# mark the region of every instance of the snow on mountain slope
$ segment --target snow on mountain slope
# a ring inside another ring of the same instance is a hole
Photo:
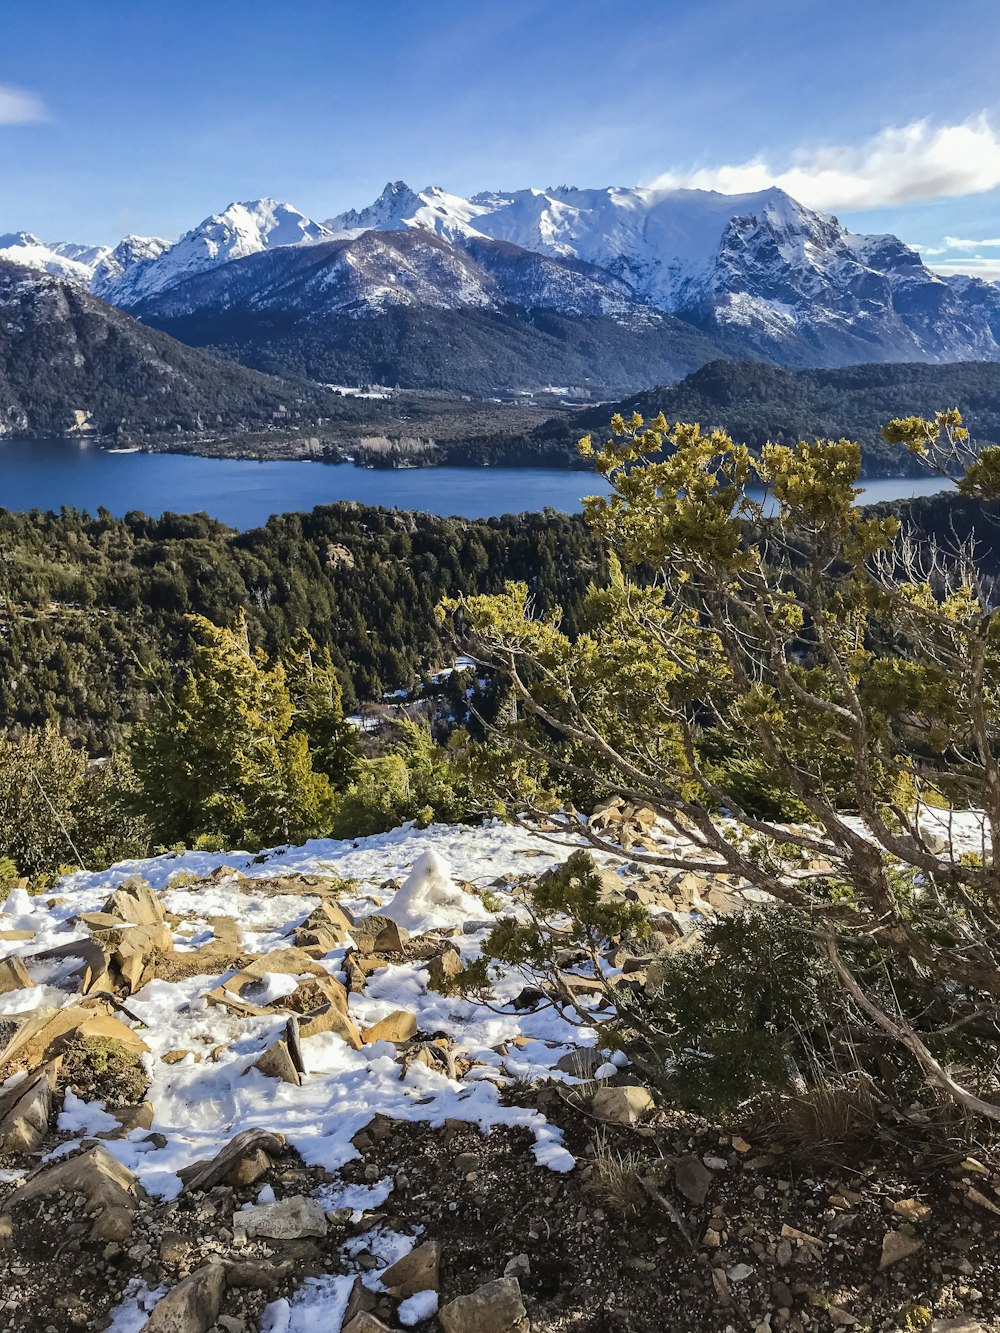
[[[94,267],[90,285],[91,293],[102,299],[121,305],[129,305],[134,298],[141,277],[152,263],[173,247],[173,242],[162,238],[128,235],[112,250],[105,252]]]
[[[211,215],[159,254],[137,255],[124,265],[118,277],[102,275],[99,295],[113,303],[129,306],[176,285],[191,276],[226,263],[271,249],[296,246],[332,239],[332,233],[322,225],[309,219],[291,205],[265,198],[257,200],[233,203],[220,213]]]
[[[0,255],[90,285],[96,296],[129,310],[149,309],[155,318],[187,317],[200,299],[215,307],[224,291],[246,310],[351,311],[495,309],[505,302],[523,310],[542,308],[572,319],[598,314],[641,324],[644,313],[667,312],[706,334],[729,356],[761,358],[792,366],[831,366],[866,361],[1000,359],[1000,287],[975,279],[949,280],[926,269],[919,255],[895,237],[854,235],[832,217],[808,209],[777,188],[735,196],[705,190],[571,187],[485,192],[466,199],[433,185],[419,192],[396,180],[369,206],[316,223],[288,204],[265,199],[236,203],[209,217],[174,243],[128,236],[114,251],[65,244],[51,246],[26,233],[0,238]],[[262,255],[302,252],[318,245],[323,252],[300,263],[255,264],[237,274],[228,271]],[[284,274],[292,280],[299,304],[278,289]],[[192,286],[193,280],[225,269],[225,278]],[[426,238],[428,244],[386,240],[407,235]]]
[[[993,284],[956,285],[925,268],[918,254],[894,237],[852,235],[833,218],[810,210],[777,188],[740,196],[697,190],[555,188],[482,193],[465,200],[434,187],[418,193],[395,181],[370,208],[330,219],[332,229],[427,229],[467,247],[486,236],[530,251],[594,264],[630,286],[639,300],[687,319],[710,332],[733,337],[750,353],[794,364],[841,364],[853,360],[1000,358],[1000,292]]]
[[[145,318],[174,319],[204,310],[231,310],[238,305],[250,312],[281,310],[303,315],[312,312],[361,312],[402,305],[438,309],[522,307],[552,308],[579,315],[625,315],[642,310],[627,286],[594,266],[534,254],[482,238],[472,238],[463,248],[420,227],[410,230],[364,231],[349,238],[311,246],[285,247],[255,256],[246,262],[217,266],[148,298],[138,307]]]
[[[89,284],[94,267],[108,252],[108,248],[64,242],[49,244],[31,233],[22,231],[0,235],[0,260],[4,260],[49,273],[82,286]]]
[[[352,232],[372,228],[386,230],[419,227],[453,238],[480,235],[557,257],[579,259],[603,267],[628,282],[644,297],[665,310],[685,304],[682,293],[694,283],[709,280],[722,238],[733,217],[754,213],[784,225],[803,222],[807,211],[777,188],[752,195],[729,196],[702,190],[596,189],[528,189],[507,193],[485,192],[466,200],[432,186],[417,194],[402,182],[388,184],[379,199],[365,210],[347,212],[326,222],[331,229]]]
[[[484,235],[475,228],[478,216],[489,211],[488,206],[448,193],[438,186],[430,186],[417,194],[403,181],[388,182],[382,193],[374,203],[361,210],[349,210],[326,221],[324,225],[338,236],[354,237],[366,230],[392,231],[415,227],[431,231],[448,239],[472,235]]]

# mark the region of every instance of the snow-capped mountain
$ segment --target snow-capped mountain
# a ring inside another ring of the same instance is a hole
[[[777,188],[739,196],[699,190],[609,189],[583,190],[571,187],[479,194],[465,200],[433,186],[418,193],[396,181],[368,208],[339,215],[325,223],[333,231],[351,234],[361,228],[430,230],[463,244],[484,236],[540,253],[585,261],[619,277],[642,300],[717,333],[733,335],[748,351],[797,364],[838,364],[846,360],[995,358],[1000,356],[1000,292],[993,284],[947,280],[926,268],[917,253],[892,236],[862,236],[847,231],[836,219],[808,209]]]
[[[101,299],[124,306],[134,303],[140,290],[141,277],[153,262],[172,248],[173,242],[162,238],[128,235],[112,250],[106,251],[95,264],[91,274],[90,291]]]
[[[543,255],[478,236],[459,246],[422,228],[384,231],[369,230],[332,242],[275,249],[213,268],[144,300],[133,309],[138,317],[193,345],[209,345],[255,367],[332,383],[374,382],[495,394],[499,389],[571,385],[604,393],[623,385],[669,381],[722,352],[700,331],[639,301],[627,285],[605,271],[582,262]]]
[[[0,234],[0,259],[49,273],[82,286],[88,286],[95,266],[108,252],[108,247],[92,246],[68,242],[46,243],[30,232]]]
[[[418,192],[396,180],[370,205],[317,223],[290,205],[267,198],[231,204],[173,242],[129,236],[114,249],[46,244],[26,232],[0,238],[0,255],[87,285],[99,297],[197,340],[225,314],[222,343],[238,357],[259,344],[258,320],[273,322],[279,309],[289,328],[308,315],[330,321],[419,309],[439,312],[516,311],[516,318],[610,319],[634,332],[668,316],[702,338],[701,351],[799,366],[835,366],[860,362],[1000,360],[1000,286],[972,278],[943,278],[925,267],[918,253],[893,236],[860,236],[775,189],[737,196],[698,190],[552,188],[485,193],[463,198],[434,185]],[[587,381],[607,383],[606,369],[595,362]],[[626,362],[635,371],[634,345]],[[245,328],[234,328],[237,308]],[[448,322],[436,319],[436,337]]]
[[[220,213],[212,214],[159,254],[136,252],[130,262],[124,262],[118,277],[102,276],[100,288],[94,292],[114,304],[132,306],[197,274],[234,260],[242,259],[268,249],[301,245],[333,238],[327,228],[309,219],[289,204],[264,198],[256,200],[232,203]]]

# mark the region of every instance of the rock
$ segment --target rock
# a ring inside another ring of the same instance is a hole
[[[2,1212],[9,1214],[19,1207],[36,1199],[62,1193],[77,1195],[83,1197],[86,1214],[94,1218],[89,1237],[95,1240],[123,1240],[131,1234],[132,1220],[139,1194],[139,1186],[133,1174],[118,1162],[102,1147],[98,1145],[78,1155],[43,1165],[5,1199]]]
[[[469,1295],[457,1297],[439,1310],[439,1320],[444,1333],[530,1333],[530,1326],[522,1300],[518,1281],[511,1277],[505,1277],[485,1284]]]
[[[347,990],[335,977],[327,975],[322,977],[316,976],[300,982],[292,993],[274,1002],[274,1007],[288,1009],[303,1014],[331,1003],[344,1013],[348,1012]]]
[[[381,1039],[395,1043],[407,1041],[415,1035],[417,1030],[417,1021],[414,1015],[404,1010],[395,1010],[375,1024],[362,1030],[361,1039],[364,1044],[371,1044]]]
[[[554,1069],[580,1079],[589,1079],[593,1077],[594,1073],[604,1062],[604,1058],[596,1047],[573,1049],[561,1057],[555,1064]]]
[[[416,1247],[380,1274],[382,1285],[396,1300],[402,1300],[420,1291],[429,1290],[440,1291],[440,1245],[435,1241],[428,1241]]]
[[[323,1006],[301,1017],[299,1021],[299,1036],[302,1041],[325,1032],[333,1032],[355,1050],[360,1050],[363,1044],[361,1036],[353,1022],[338,1006],[332,1004]]]
[[[48,1126],[59,1063],[58,1058],[41,1067],[0,1097],[0,1154],[14,1154],[34,1152],[40,1147]]]
[[[362,1311],[355,1315],[350,1321],[342,1326],[342,1333],[390,1333],[388,1326],[371,1313]]]
[[[354,929],[354,920],[339,904],[328,901],[324,901],[308,916],[301,928],[314,931],[325,930],[340,934],[343,938]]]
[[[132,924],[142,926],[159,926],[165,924],[165,916],[162,904],[147,882],[138,877],[131,877],[119,885],[113,892],[103,906],[102,911],[106,914]]]
[[[252,1238],[258,1236],[276,1240],[284,1240],[312,1236],[326,1236],[328,1226],[323,1208],[317,1200],[296,1194],[272,1204],[258,1205],[233,1214],[233,1229],[238,1238]]]
[[[282,1038],[269,1045],[250,1067],[259,1071],[265,1075],[297,1086],[301,1086],[301,1078],[293,1060],[287,1042]]]
[[[219,1314],[226,1286],[225,1268],[218,1262],[210,1262],[182,1281],[157,1302],[144,1327],[144,1333],[205,1333],[214,1325]]]
[[[212,944],[221,951],[229,953],[240,953],[242,940],[238,923],[232,916],[215,915],[206,917],[207,923],[211,927],[213,934]]]
[[[284,1034],[284,1040],[293,1064],[300,1077],[305,1075],[306,1069],[300,1039],[299,1023],[296,1015],[292,1014],[287,1021]]]
[[[295,1260],[275,1261],[269,1262],[255,1259],[251,1261],[240,1261],[230,1260],[225,1262],[226,1279],[228,1287],[262,1290],[273,1290],[294,1272],[297,1266]]]
[[[730,1268],[727,1272],[728,1280],[734,1283],[738,1283],[744,1281],[753,1275],[754,1269],[749,1265],[745,1263],[739,1263]]]
[[[46,1007],[35,1010],[20,1024],[6,1045],[0,1049],[0,1068],[9,1065],[32,1069],[53,1058],[71,1041],[92,1037],[104,1037],[119,1042],[131,1054],[138,1056],[148,1051],[148,1047],[133,1029],[112,1016],[105,1000],[90,1001],[56,1010]]]
[[[273,1165],[271,1157],[262,1149],[256,1148],[241,1158],[222,1178],[222,1183],[235,1188],[245,1188],[263,1177]]]
[[[95,992],[106,991],[111,988],[111,980],[108,973],[109,960],[104,949],[96,940],[88,938],[73,941],[43,950],[30,956],[30,961],[37,962],[55,961],[67,959],[75,961],[76,966],[67,973],[68,977],[79,978],[79,990],[82,995],[89,995]]]
[[[836,1327],[854,1327],[858,1322],[855,1316],[848,1311],[835,1305],[832,1305],[827,1308],[827,1316],[830,1322]]]
[[[673,1183],[676,1190],[691,1203],[699,1207],[703,1205],[714,1179],[713,1173],[695,1155],[687,1155],[677,1159],[674,1165]]]
[[[966,1315],[932,1320],[927,1333],[986,1333],[986,1329],[978,1320]]]
[[[33,983],[21,959],[15,955],[4,959],[0,963],[0,994],[33,987]]]
[[[141,1103],[137,1103],[123,1106],[110,1112],[121,1124],[123,1133],[127,1134],[136,1129],[149,1130],[153,1127],[154,1111],[152,1102],[146,1101]]]
[[[220,1182],[247,1157],[261,1151],[271,1157],[276,1157],[283,1151],[284,1139],[280,1136],[258,1128],[252,1128],[238,1134],[212,1158],[181,1169],[179,1174],[183,1183],[183,1192],[207,1191]]]
[[[363,918],[353,924],[350,932],[358,950],[361,954],[386,953],[403,953],[410,933],[386,915],[374,914]]]
[[[907,1198],[894,1201],[892,1206],[893,1212],[907,1222],[914,1223],[925,1222],[931,1215],[932,1209],[926,1204],[914,1198]]]
[[[591,1102],[591,1111],[599,1119],[608,1123],[631,1126],[654,1108],[653,1098],[644,1087],[628,1085],[601,1087],[594,1095]]]
[[[503,1276],[513,1278],[519,1281],[530,1277],[531,1273],[530,1259],[527,1253],[521,1253],[511,1258],[505,1266]]]
[[[428,987],[436,991],[446,991],[453,980],[463,972],[464,968],[460,951],[455,946],[446,946],[443,950],[430,958],[427,963]]]
[[[365,1287],[361,1278],[357,1277],[350,1292],[342,1321],[344,1328],[350,1327],[351,1321],[361,1314],[370,1314],[376,1309],[377,1297]]]
[[[908,1234],[902,1230],[893,1230],[886,1233],[883,1239],[881,1254],[879,1265],[879,1271],[883,1271],[917,1253],[923,1247],[923,1242],[917,1238]]]

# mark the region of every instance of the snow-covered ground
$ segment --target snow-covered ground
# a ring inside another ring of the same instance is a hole
[[[393,1045],[380,1041],[356,1051],[330,1032],[303,1041],[308,1074],[299,1088],[249,1068],[262,1050],[280,1035],[288,1014],[243,1019],[205,1000],[206,992],[230,974],[198,976],[175,982],[155,979],[127,1001],[145,1044],[155,1131],[167,1139],[166,1147],[151,1146],[145,1130],[106,1143],[110,1151],[135,1172],[148,1192],[165,1200],[178,1194],[180,1168],[212,1155],[240,1131],[254,1126],[282,1133],[307,1163],[334,1171],[356,1155],[350,1139],[376,1114],[440,1125],[449,1117],[477,1123],[484,1132],[497,1125],[521,1125],[533,1133],[538,1164],[560,1172],[573,1166],[558,1132],[537,1111],[501,1105],[500,1087],[507,1079],[547,1072],[576,1045],[594,1044],[596,1032],[572,1027],[552,1009],[520,1015],[428,990],[426,970],[417,962],[390,966],[371,975],[364,993],[350,995],[350,1014],[360,1030],[400,1008],[415,1014],[420,1031],[446,1034],[473,1067],[460,1082],[416,1062],[402,1072]],[[34,898],[15,890],[0,914],[0,930],[31,929],[31,943],[0,941],[0,955],[25,955],[39,985],[0,996],[0,1016],[76,1002],[75,988],[62,986],[73,960],[32,968],[30,954],[88,935],[78,915],[99,910],[115,885],[137,873],[162,894],[164,908],[183,919],[174,931],[176,950],[191,950],[211,937],[210,917],[236,918],[245,950],[264,952],[291,944],[293,932],[319,903],[317,896],[253,892],[253,881],[291,872],[336,875],[359,880],[358,894],[342,901],[355,916],[381,910],[414,933],[450,926],[465,959],[474,958],[494,920],[478,897],[462,890],[456,880],[485,887],[506,874],[540,871],[565,859],[564,848],[500,824],[478,828],[455,826],[409,827],[351,842],[320,840],[263,854],[187,852],[120,864],[107,871],[70,875],[49,896]],[[69,1152],[82,1137],[108,1129],[112,1120],[102,1105],[69,1097],[59,1127],[73,1135],[61,1149]],[[222,878],[208,885],[185,887],[189,875],[207,876],[223,865],[242,871],[247,879]],[[328,953],[322,965],[340,979],[345,946]],[[500,997],[511,999],[524,982],[515,976],[500,984]],[[394,897],[378,891],[387,879],[406,880]],[[161,1058],[178,1049],[189,1053],[175,1064]],[[273,996],[289,979],[273,975]]]

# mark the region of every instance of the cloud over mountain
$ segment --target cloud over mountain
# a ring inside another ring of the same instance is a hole
[[[777,186],[811,208],[826,210],[862,210],[982,192],[1000,186],[1000,137],[983,115],[960,124],[938,125],[922,119],[903,126],[886,128],[859,145],[802,149],[781,169],[762,157],[735,164],[664,173],[651,183],[656,188],[697,188],[734,194],[755,191]]]

